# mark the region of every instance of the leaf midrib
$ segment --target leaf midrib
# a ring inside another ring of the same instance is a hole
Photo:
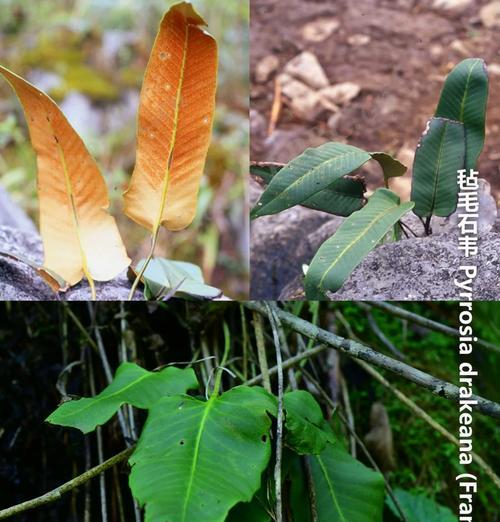
[[[267,203],[258,210],[261,211],[273,203],[273,201],[280,200],[284,198],[286,194],[307,176],[311,176],[316,170],[340,159],[358,154],[360,154],[356,151],[347,151],[349,152],[342,153],[327,160],[315,166],[294,181],[274,198]],[[317,191],[308,196],[305,201],[327,187],[325,187]],[[364,163],[366,163],[371,158],[367,158]],[[283,168],[279,173],[283,172]]]
[[[316,456],[325,480],[327,484],[328,490],[335,508],[341,518],[341,522],[347,522],[341,510],[336,496],[334,490],[333,485],[328,474],[325,466],[320,456]]]
[[[360,234],[343,249],[337,257],[330,265],[321,278],[319,282],[318,288],[321,289],[323,284],[324,280],[328,274],[335,266],[338,262],[345,254],[349,249],[353,247],[355,243],[359,242],[360,238],[362,238],[370,228],[372,226],[380,221],[384,217],[398,207],[400,205],[395,205],[381,214],[375,220],[370,222],[367,227],[364,228]]]
[[[186,22],[185,27],[185,31],[183,51],[179,82],[176,94],[176,102],[174,114],[174,124],[172,132],[172,136],[168,154],[167,165],[164,177],[162,189],[161,200],[157,218],[154,225],[153,232],[155,236],[157,235],[162,221],[163,214],[166,204],[167,195],[170,182],[170,171],[173,161],[173,156],[178,128],[179,116],[180,110],[181,94],[183,87],[185,74],[188,42],[190,25]]]
[[[77,206],[75,200],[73,189],[64,153],[61,146],[57,140],[56,145],[59,155],[64,175],[67,195],[72,212],[73,222],[79,248],[82,265],[82,269],[91,287],[93,286],[93,279],[90,273],[87,258],[80,233],[80,229]],[[49,121],[49,126],[55,138],[55,133],[51,123]]]
[[[196,468],[198,461],[202,435],[210,412],[214,404],[217,397],[217,393],[213,393],[207,403],[201,419],[196,438],[195,443],[193,457],[189,475],[186,493],[183,505],[182,516],[182,520],[183,522],[187,521],[186,516],[189,501],[191,496]]]
[[[433,186],[433,191],[430,212],[431,216],[434,212],[435,208],[435,203],[437,195],[437,187],[440,175],[441,167],[441,160],[444,148],[444,144],[448,130],[449,122],[444,122],[444,127],[443,132],[441,138],[436,168],[436,173]]]
[[[103,400],[108,400],[114,398],[115,396],[123,393],[130,388],[138,384],[143,380],[151,376],[151,373],[146,373],[124,387],[111,394],[105,396],[89,398],[92,402],[89,402],[87,406],[82,407],[76,414],[76,415],[80,415],[84,411],[89,408],[95,406],[95,404],[100,402]],[[62,417],[70,417],[75,415],[75,412],[71,412],[67,414],[58,414]],[[80,401],[71,401],[77,403]]]

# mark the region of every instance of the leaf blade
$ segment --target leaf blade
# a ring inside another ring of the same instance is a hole
[[[269,459],[271,451],[268,433],[271,423],[267,412],[276,413],[276,400],[260,387],[237,386],[219,397],[212,396],[207,402],[191,397],[166,397],[155,404],[151,410],[136,450],[130,459],[132,470],[130,477],[130,486],[134,495],[140,504],[146,506],[146,522],[162,522],[168,517],[171,522],[187,522],[193,520],[223,521],[231,507],[240,502],[249,502],[260,486],[261,474]],[[225,465],[220,467],[221,454]]]
[[[465,146],[464,127],[461,123],[441,118],[432,118],[417,147],[413,168],[413,174],[411,196],[411,200],[415,202],[414,213],[421,217],[428,217],[433,215],[447,217],[455,211],[458,197],[457,170],[463,168],[464,162]]]
[[[338,179],[324,189],[309,198],[300,204],[304,207],[329,213],[341,216],[347,216],[363,207],[366,200],[364,196],[366,188],[363,179],[359,177],[348,177],[346,176]],[[274,175],[285,166],[284,164],[266,163],[255,163],[249,167],[251,174],[262,178],[266,184],[270,183]]]
[[[325,420],[320,407],[314,398],[310,393],[303,390],[298,390],[285,393],[284,398],[284,405],[286,413],[286,417],[285,426],[287,430],[286,439],[286,444],[299,454],[320,454],[329,442],[331,444],[335,443],[335,438],[328,424]]]
[[[198,383],[193,369],[180,369],[173,367],[168,367],[158,372],[150,372],[133,363],[124,362],[120,365],[111,384],[95,397],[68,401],[60,405],[46,420],[50,423],[79,429],[84,433],[88,433],[94,430],[96,426],[104,424],[119,409],[121,405],[127,403],[139,408],[148,409],[161,397],[167,394],[178,394],[197,387]]]
[[[37,156],[37,178],[40,219],[40,229],[44,250],[44,267],[57,274],[72,286],[79,282],[84,275],[90,280],[106,281],[115,277],[127,267],[130,263],[114,219],[106,210],[109,206],[106,184],[96,164],[80,138],[53,100],[24,79],[0,65],[0,71],[16,93],[23,107],[28,124],[32,144]]]
[[[215,299],[221,297],[222,293],[220,289],[211,286],[204,283],[202,272],[199,266],[187,262],[170,260],[162,258],[152,258],[143,274],[142,279],[147,290],[146,299],[157,299],[163,297],[171,291],[175,289],[174,295],[179,295],[203,299]],[[139,261],[135,270],[138,274],[146,261],[144,259]]]
[[[389,154],[382,152],[371,152],[371,158],[378,162],[383,172],[385,187],[389,189],[389,179],[393,177],[399,177],[405,174],[408,168],[400,162]]]
[[[468,170],[476,167],[477,161],[484,145],[486,109],[488,94],[488,75],[484,60],[476,58],[468,58],[456,65],[446,78],[435,114],[436,117],[441,117],[461,122],[464,126],[466,146],[464,168]]]
[[[400,203],[399,198],[388,189],[378,189],[369,199],[367,205],[347,218],[332,237],[326,240],[316,253],[310,265],[305,278],[305,286],[306,294],[309,299],[322,299],[326,291],[337,291],[342,285],[355,268],[386,234],[392,225],[396,222],[407,212],[413,208],[413,202]]]
[[[385,493],[383,476],[366,467],[337,445],[328,445],[320,455],[311,457],[311,465],[316,494],[318,515],[319,522],[382,522],[383,505]]]
[[[124,194],[126,215],[155,234],[161,225],[170,230],[181,230],[191,223],[195,215],[199,185],[210,141],[215,104],[217,65],[217,45],[212,36],[201,28],[206,24],[189,2],[182,2],[171,7],[163,18],[147,65],[140,97],[137,138],[137,160],[128,189]]]
[[[301,204],[345,175],[353,171],[365,163],[371,158],[370,154],[356,147],[340,143],[329,142],[315,148],[310,148],[290,162],[276,174],[252,211],[251,215],[252,219],[265,215],[274,214],[298,204]]]

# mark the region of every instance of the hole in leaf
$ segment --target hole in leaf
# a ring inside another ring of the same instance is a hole
[[[267,441],[267,435],[265,434],[261,436],[261,438],[262,442],[266,443]]]
[[[185,444],[185,442],[182,438],[179,443],[181,446]]]

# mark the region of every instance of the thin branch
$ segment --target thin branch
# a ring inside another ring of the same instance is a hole
[[[356,360],[355,362],[390,391],[412,410],[414,414],[426,422],[448,440],[458,447],[460,446],[459,440],[430,416],[412,400],[389,382],[377,371],[364,361]],[[471,457],[478,465],[493,481],[498,488],[500,488],[500,479],[489,465],[475,452],[471,452]]]
[[[428,390],[435,395],[459,402],[459,390],[457,386],[432,376],[403,362],[395,360],[360,343],[340,337],[322,329],[288,312],[279,309],[275,312],[283,324],[317,342],[325,344],[351,357],[363,360],[378,367],[392,372]],[[500,418],[500,404],[474,394],[469,398],[477,403],[472,408],[491,417]],[[255,301],[244,303],[248,308],[262,314],[267,314],[266,308],[263,303]]]
[[[369,325],[373,331],[376,336],[385,347],[396,357],[401,360],[406,360],[406,356],[388,339],[380,328],[378,324],[370,311],[368,311],[367,316],[368,321]]]
[[[127,449],[105,461],[101,464],[91,469],[47,493],[41,496],[13,506],[0,511],[0,520],[13,516],[28,510],[40,507],[60,499],[62,495],[84,484],[89,480],[99,475],[113,466],[123,461],[129,457],[136,447],[127,448]]]
[[[274,473],[275,485],[276,507],[276,522],[282,522],[283,518],[282,509],[281,480],[282,451],[283,449],[283,391],[284,387],[283,376],[282,359],[280,341],[278,331],[278,320],[274,310],[270,305],[266,303],[269,319],[272,329],[274,341],[278,372],[278,406],[277,417],[276,440],[276,460]]]
[[[431,330],[448,335],[459,338],[460,334],[458,330],[454,328],[432,320],[391,304],[383,302],[356,302],[357,305],[364,310],[368,310],[372,307],[377,308],[393,315],[424,327]],[[478,346],[500,353],[500,347],[485,340],[479,339],[474,343]]]
[[[270,393],[272,393],[268,370],[267,360],[266,355],[264,334],[262,321],[262,317],[257,313],[253,313],[253,322],[254,326],[257,349],[258,360],[261,372],[262,372],[262,379],[264,388]],[[265,313],[267,314],[267,310]]]

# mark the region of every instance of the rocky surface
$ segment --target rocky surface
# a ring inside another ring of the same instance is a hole
[[[454,300],[460,297],[454,282],[460,264],[472,264],[459,252],[456,231],[456,215],[446,218],[434,218],[432,223],[433,233],[430,237],[418,237],[382,245],[368,255],[337,293],[327,295],[330,300]],[[251,278],[251,299],[305,300],[303,285],[302,264],[308,264],[321,244],[333,235],[342,222],[341,218],[299,207],[295,207],[282,213],[257,219],[252,224]],[[500,221],[490,207],[489,200],[484,205],[479,221],[481,231],[478,256],[472,261],[479,267],[473,290],[475,300],[500,300]],[[423,228],[417,216],[410,214],[403,220],[418,235],[423,235]],[[251,203],[253,207],[263,189],[252,180]],[[485,197],[491,198],[489,190]]]
[[[0,254],[0,300],[25,301],[50,301],[54,300],[87,301],[91,299],[90,289],[88,283],[83,281],[64,293],[55,294],[34,269],[26,264]],[[43,260],[43,254],[41,238],[36,231],[23,230],[5,226],[0,221],[0,252],[6,252],[16,256],[23,256],[40,265]],[[127,300],[130,287],[125,271],[113,280],[106,282],[96,282],[97,299],[105,301]],[[141,292],[136,292],[134,300],[143,300]]]
[[[301,267],[303,263],[309,262],[319,245],[313,238],[314,233],[333,218],[325,213],[312,210],[298,206],[293,208],[272,216],[267,216],[254,220],[251,225],[251,251],[250,255],[251,279],[251,285],[250,294],[252,299],[275,299],[279,294],[282,288],[290,281],[301,274]],[[255,181],[250,180],[250,201],[251,207],[255,204],[262,190]],[[339,217],[338,223],[342,222]]]
[[[459,292],[454,283],[455,278],[464,279],[458,270],[460,265],[477,264],[478,272],[474,282],[473,291],[475,300],[500,300],[500,221],[494,227],[480,238],[478,256],[467,260],[458,249],[457,234],[449,232],[428,237],[406,239],[393,243],[382,245],[369,254],[353,272],[350,277],[338,292],[328,294],[328,298],[334,300],[459,300]],[[280,294],[278,299],[296,300],[305,299],[302,277],[298,275],[285,286]],[[329,230],[324,226],[315,233],[315,241],[320,243],[331,235]]]

